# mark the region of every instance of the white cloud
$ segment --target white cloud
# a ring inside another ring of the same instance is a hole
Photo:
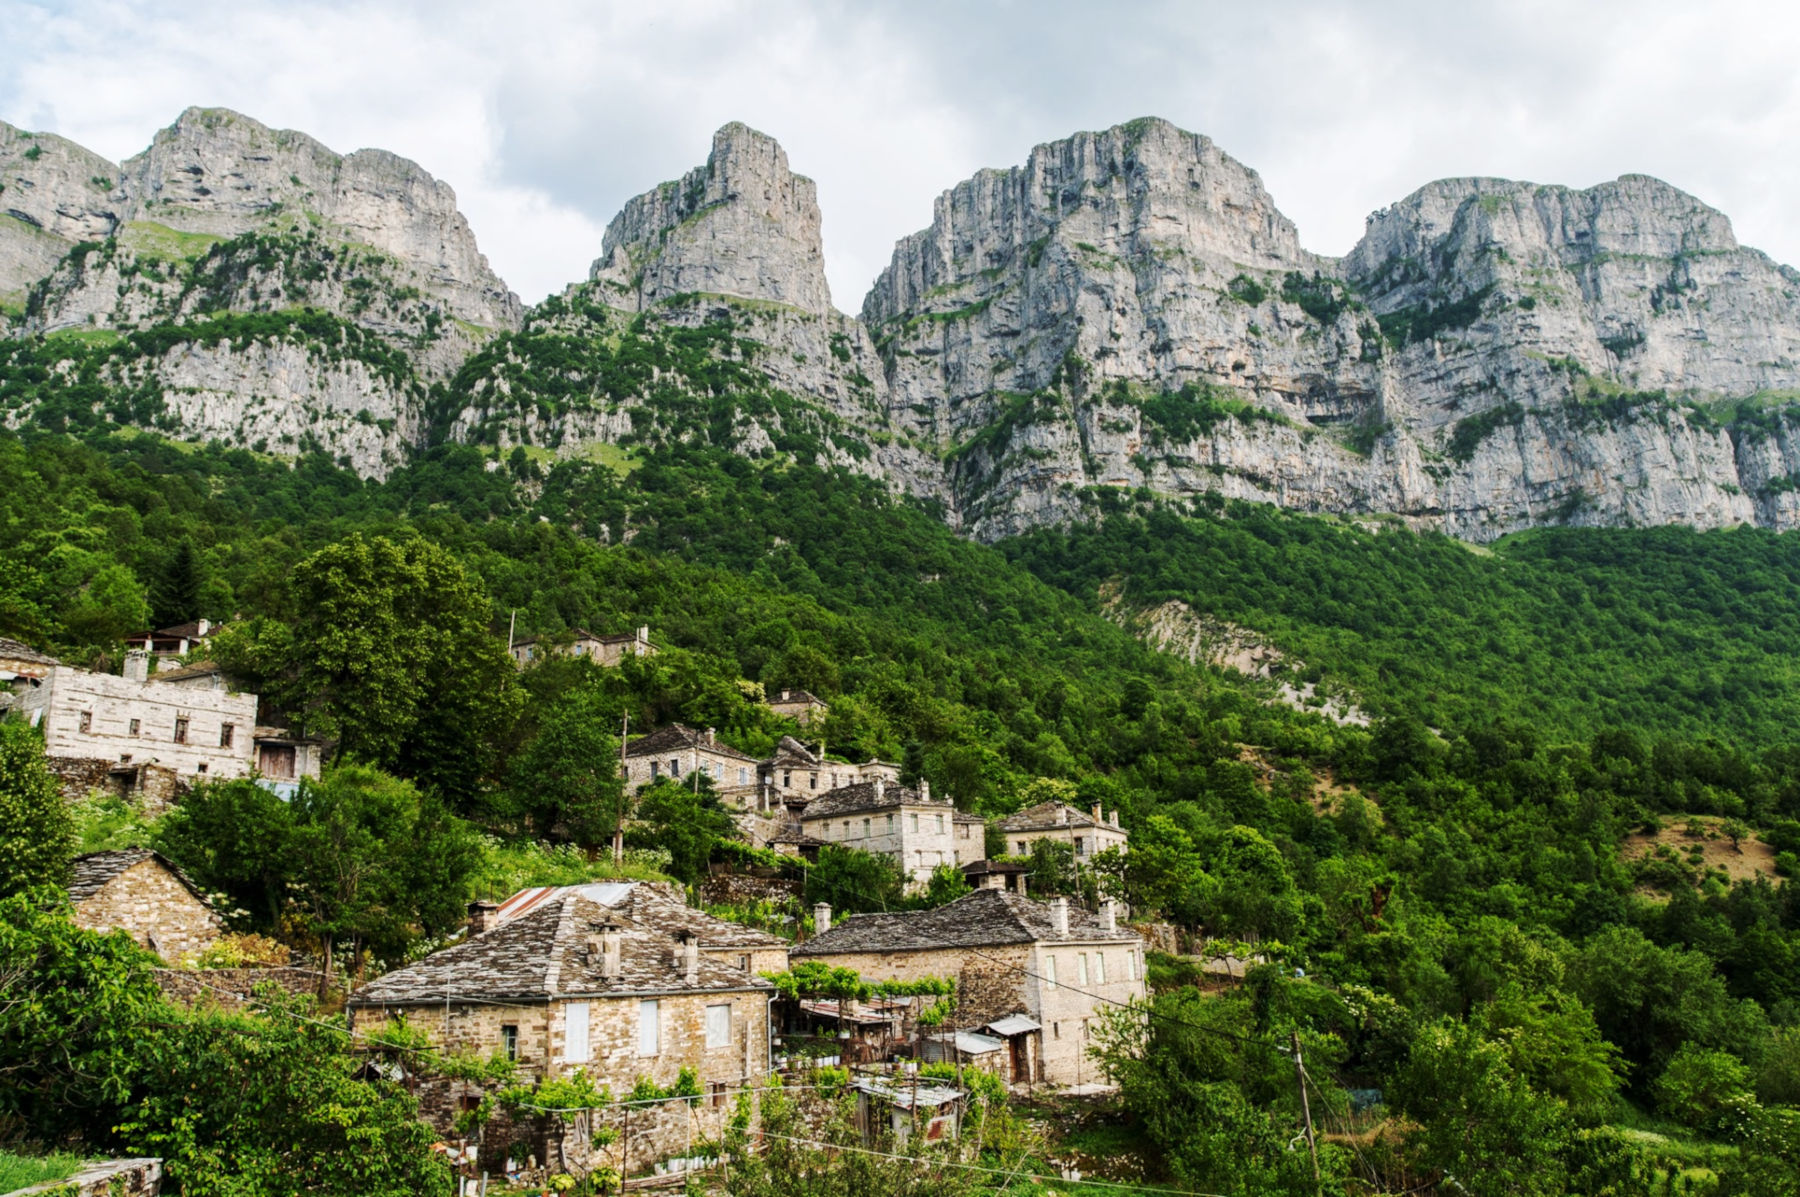
[[[701,161],[717,125],[739,118],[781,138],[794,168],[819,180],[833,296],[852,311],[898,237],[928,223],[933,196],[981,167],[1021,163],[1033,143],[1151,113],[1205,133],[1260,173],[1311,248],[1342,254],[1360,233],[1365,215],[1438,176],[1479,173],[1585,185],[1631,171],[1656,174],[1728,212],[1745,242],[1800,262],[1800,216],[1787,198],[1800,188],[1800,86],[1792,69],[1800,28],[1785,6],[1748,0],[1693,6],[1668,0],[1445,4],[1415,0],[1348,6],[1330,2],[1088,4],[728,0],[650,5],[559,0],[523,7],[466,0],[283,4],[262,0],[192,0],[176,9],[142,0],[0,1],[0,118],[61,133],[115,158],[129,156],[188,104],[228,105],[270,124],[302,129],[341,151],[376,144],[413,158],[454,186],[493,264],[528,301],[584,276],[606,221],[626,198]]]

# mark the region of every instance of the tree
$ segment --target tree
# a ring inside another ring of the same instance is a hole
[[[611,839],[622,805],[624,784],[618,769],[618,739],[610,730],[617,726],[620,703],[592,685],[575,687],[553,701],[543,713],[536,736],[512,761],[509,771],[512,810],[524,817],[537,837],[570,841],[589,849]]]
[[[899,865],[889,857],[827,843],[820,850],[817,861],[807,870],[804,891],[806,904],[828,903],[836,913],[874,912],[901,909],[904,903],[905,874]]]
[[[637,797],[635,822],[627,829],[627,838],[634,846],[662,849],[670,854],[670,874],[690,885],[697,883],[704,874],[715,844],[736,831],[730,815],[721,808],[707,778],[696,774],[692,783],[663,779],[645,788]]]
[[[156,848],[185,870],[203,889],[226,895],[264,927],[275,928],[297,872],[294,807],[251,780],[233,780],[199,785],[155,824],[152,833]]]
[[[918,901],[924,907],[933,908],[945,905],[971,893],[973,889],[960,869],[950,864],[940,864],[934,868]]]
[[[328,973],[333,944],[349,942],[358,965],[364,950],[392,960],[416,935],[442,934],[462,918],[467,882],[479,860],[479,845],[472,832],[436,800],[422,795],[412,784],[359,763],[335,766],[319,783],[303,783],[294,800],[295,828],[292,842],[297,877],[312,930],[324,939]]]
[[[1709,1050],[1689,1044],[1678,1050],[1653,1086],[1659,1111],[1689,1127],[1712,1130],[1723,1114],[1749,1097],[1751,1090],[1751,1072],[1744,1063],[1729,1053]]]
[[[396,772],[465,805],[494,769],[500,736],[516,716],[519,703],[515,671],[501,640],[490,632],[491,602],[451,554],[424,539],[391,540],[354,534],[298,563],[290,580],[291,630],[259,628],[249,642],[227,641],[250,665],[277,671],[273,696],[281,707],[302,718],[308,732],[337,740],[340,753]]]
[[[20,892],[34,886],[64,884],[74,846],[74,831],[67,807],[45,763],[42,740],[36,731],[20,723],[0,723],[0,895]]]
[[[1221,836],[1211,851],[1207,872],[1219,883],[1210,905],[1209,930],[1234,936],[1291,940],[1299,934],[1302,924],[1302,901],[1285,859],[1275,845],[1253,828],[1235,825]]]
[[[154,590],[153,601],[155,620],[159,626],[178,624],[208,614],[202,608],[202,597],[207,581],[204,562],[190,537],[183,537],[165,566]]]

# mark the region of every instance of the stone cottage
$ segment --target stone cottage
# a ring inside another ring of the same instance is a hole
[[[513,641],[509,651],[517,665],[522,668],[537,660],[553,655],[568,655],[585,657],[604,667],[616,667],[629,655],[652,657],[658,653],[650,638],[649,626],[641,626],[633,632],[605,635],[596,635],[583,629],[574,629],[571,637],[529,637]]]
[[[806,690],[800,689],[783,689],[766,699],[767,705],[775,714],[794,719],[805,726],[825,718],[829,709],[827,704]]]
[[[1077,865],[1088,866],[1101,852],[1114,847],[1126,850],[1130,833],[1120,827],[1116,810],[1104,817],[1100,803],[1094,804],[1090,812],[1083,812],[1067,804],[1051,801],[1028,807],[999,821],[998,826],[1005,838],[1007,853],[1018,856],[1030,855],[1032,844],[1041,839],[1067,844],[1072,847]]]
[[[125,637],[124,643],[128,649],[146,653],[154,662],[153,668],[176,667],[179,663],[179,658],[205,648],[221,626],[202,618],[171,627],[141,632]]]
[[[429,1034],[439,1050],[488,1056],[498,1051],[515,1061],[527,1082],[581,1071],[622,1098],[642,1077],[668,1089],[686,1067],[696,1075],[704,1098],[677,1124],[704,1136],[719,1133],[730,1110],[729,1095],[770,1069],[769,1005],[776,991],[770,982],[702,950],[701,937],[631,920],[581,886],[554,891],[512,915],[409,967],[389,973],[353,993],[347,1006],[352,1031],[366,1032],[399,1015]],[[540,1158],[591,1158],[584,1123],[545,1122],[531,1123],[544,1138]],[[447,1134],[457,1114],[478,1104],[481,1091],[458,1082],[468,1093],[421,1094],[426,1113]],[[627,1165],[635,1168],[672,1146],[644,1138],[627,1148]],[[531,1130],[524,1124],[500,1129],[500,1142],[511,1142]],[[661,904],[642,894],[646,914]]]
[[[72,863],[69,891],[77,927],[103,932],[122,930],[171,965],[189,962],[215,943],[224,929],[223,922],[199,889],[166,858],[146,848],[93,853],[79,857]]]
[[[899,765],[873,758],[861,764],[832,759],[823,754],[822,747],[810,746],[791,736],[783,736],[771,757],[762,762],[762,775],[765,792],[763,809],[785,808],[794,811],[831,790],[878,781],[896,783],[900,772]]]
[[[755,808],[762,761],[721,741],[712,727],[702,731],[677,722],[629,742],[623,753],[627,788],[635,789],[661,779],[690,780],[697,771],[708,778],[715,792],[735,805]]]
[[[917,790],[878,778],[872,782],[845,786],[829,791],[806,805],[798,817],[803,832],[825,842],[888,856],[900,864],[912,886],[923,887],[938,866],[958,864],[958,829],[955,806],[947,799],[933,799],[926,781]]]
[[[833,926],[828,908],[815,912],[815,925],[829,928],[791,949],[791,958],[853,968],[868,980],[908,980],[928,976],[955,977],[958,985],[954,1029],[977,1031],[1008,1042],[1003,1074],[1011,1083],[1042,1082],[1073,1086],[1103,1081],[1086,1051],[1100,1010],[1146,997],[1142,938],[1118,924],[1111,903],[1103,903],[1098,915],[1072,908],[1065,898],[1043,903],[1004,890],[984,889],[933,910],[854,915]]]

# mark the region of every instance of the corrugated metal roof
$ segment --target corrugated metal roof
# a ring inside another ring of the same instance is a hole
[[[1005,1037],[1042,1030],[1041,1024],[1024,1014],[1020,1013],[1005,1017],[986,1024],[986,1029]]]
[[[863,1092],[879,1098],[903,1109],[936,1108],[961,1099],[964,1095],[961,1091],[952,1087],[898,1080],[891,1081],[879,1078],[861,1077],[854,1084]]]
[[[953,1046],[964,1055],[980,1055],[1002,1050],[1006,1045],[1003,1039],[995,1038],[970,1031],[956,1031],[928,1037],[946,1046]]]

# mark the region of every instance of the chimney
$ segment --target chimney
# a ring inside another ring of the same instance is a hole
[[[648,647],[650,638],[650,629],[648,625],[642,625],[637,630],[637,640],[639,644]]]
[[[714,745],[716,741],[716,729],[712,727],[708,727],[705,732],[705,742],[710,746]]]
[[[1105,899],[1100,903],[1099,912],[1099,922],[1102,931],[1106,933],[1115,933],[1117,929],[1115,902],[1111,899]]]
[[[1058,825],[1067,825],[1068,809],[1065,805],[1058,804],[1056,812],[1056,820]]]
[[[202,637],[207,636],[211,628],[209,620],[202,618],[197,621],[197,636]]]
[[[587,938],[588,961],[598,966],[599,975],[604,979],[619,976],[622,970],[621,928],[615,924],[604,923],[598,926],[598,934],[590,934]]]
[[[498,906],[494,903],[482,900],[469,902],[466,908],[468,917],[468,929],[471,936],[482,934],[498,924]]]
[[[1110,812],[1110,826],[1114,828],[1119,828],[1119,815],[1116,809]]]
[[[133,649],[126,652],[122,674],[125,679],[141,683],[147,681],[149,672],[149,654],[141,649]]]
[[[931,800],[930,784],[928,780],[922,778],[919,783],[919,793],[922,801],[927,802]]]
[[[827,903],[819,902],[813,907],[814,921],[814,933],[815,937],[823,934],[830,930],[832,923],[832,907]]]
[[[684,939],[684,950],[685,982],[690,987],[696,986],[698,982],[699,950],[699,940],[697,935],[690,933]]]
[[[1067,897],[1059,896],[1050,901],[1050,910],[1053,928],[1056,935],[1060,937],[1066,937],[1069,933],[1069,911]]]
[[[790,695],[790,689],[783,689],[780,693],[780,701],[787,702]]]
[[[982,888],[1002,890],[1006,888],[1006,879],[1003,873],[994,872],[985,875],[982,880]]]
[[[1095,802],[1092,807],[1091,812],[1093,822],[1095,826],[1100,826],[1104,823],[1101,803]]]
[[[874,797],[877,802],[881,802],[884,798],[885,794],[885,779],[880,776],[876,776],[874,783]]]

